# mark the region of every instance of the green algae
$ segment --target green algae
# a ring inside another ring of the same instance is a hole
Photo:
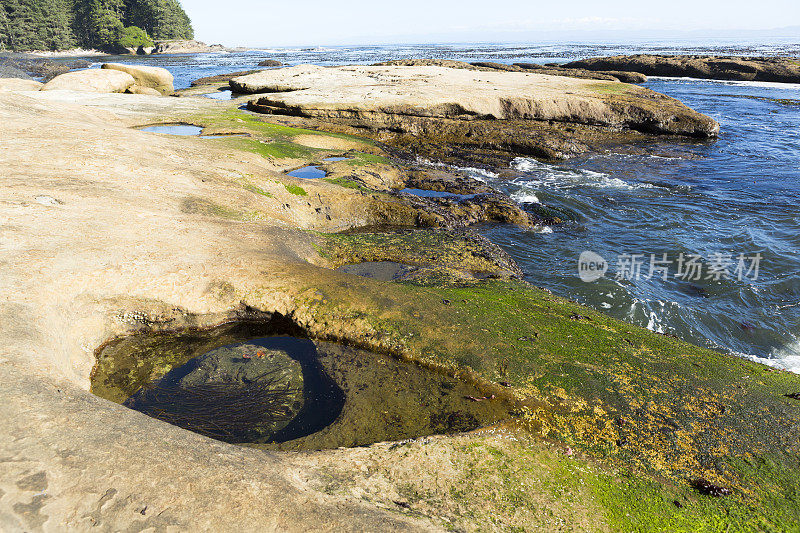
[[[741,494],[757,494],[768,487],[752,472],[728,467],[730,460],[769,457],[787,476],[780,484],[784,489],[796,479],[798,447],[797,424],[800,408],[782,395],[800,386],[797,375],[775,371],[759,364],[701,348],[623,323],[523,283],[490,280],[463,285],[383,283],[379,296],[365,297],[358,292],[359,283],[348,281],[346,285],[317,284],[314,289],[315,298],[307,303],[314,311],[315,321],[322,325],[351,321],[360,329],[374,332],[360,337],[363,346],[401,354],[430,367],[474,380],[487,392],[511,396],[518,401],[517,424],[529,434],[562,442],[601,460],[640,469],[644,477],[659,476],[683,487],[701,476]],[[789,510],[797,503],[783,502]],[[362,290],[372,285],[365,279]]]
[[[307,191],[298,185],[292,184],[284,184],[285,189],[291,194],[299,196],[306,196],[308,195]]]
[[[243,185],[245,189],[251,192],[265,197],[271,198],[275,197],[269,192],[265,191],[259,187],[253,184],[248,182]]]
[[[234,131],[277,140],[290,141],[294,138],[303,135],[312,135],[328,137],[357,142],[366,146],[376,146],[374,141],[360,137],[343,133],[329,132],[290,126],[269,122],[267,116],[258,116],[242,111],[234,105],[224,110],[211,113],[195,114],[192,119],[206,127],[215,130]]]
[[[274,159],[313,159],[321,150],[286,141],[272,141],[268,142],[250,138],[236,138],[232,139],[217,139],[217,142],[225,142],[230,148],[234,149],[247,151],[261,155],[262,157]]]
[[[348,156],[352,158],[342,162],[349,166],[365,166],[376,165],[378,164],[391,166],[393,165],[392,161],[385,157],[378,155],[370,154],[359,152],[348,152]]]
[[[320,246],[320,253],[336,267],[348,264],[387,261],[429,268],[427,283],[446,280],[451,281],[456,272],[477,273],[487,273],[506,276],[518,274],[518,269],[511,259],[501,250],[487,240],[469,231],[429,230],[400,230],[379,232],[356,232],[326,235],[326,243]],[[429,276],[436,276],[435,280]]]

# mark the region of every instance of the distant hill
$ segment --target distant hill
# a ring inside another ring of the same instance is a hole
[[[194,35],[190,19],[181,6],[179,0],[1,0],[0,5],[0,49],[16,51],[41,50],[58,50],[76,47],[100,49],[111,52],[117,52],[125,48],[137,48],[141,46],[152,46],[153,40],[181,39],[192,39]]]

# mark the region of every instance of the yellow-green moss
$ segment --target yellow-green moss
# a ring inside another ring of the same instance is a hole
[[[284,184],[287,191],[291,194],[302,196],[307,196],[308,192],[299,185],[291,184]]]

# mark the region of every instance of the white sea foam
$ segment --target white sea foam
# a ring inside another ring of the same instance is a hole
[[[548,187],[558,189],[567,189],[579,187],[588,187],[618,189],[645,189],[654,188],[654,184],[646,183],[639,183],[631,184],[619,178],[612,177],[605,173],[584,169],[578,169],[560,168],[528,158],[515,158],[511,164],[512,168],[521,172],[526,172],[525,176],[517,178],[512,182],[522,185]]]
[[[487,179],[496,179],[500,176],[497,173],[484,169],[472,167],[458,167],[458,170],[465,173],[477,181],[486,182]]]
[[[538,197],[533,191],[522,189],[514,193],[511,196],[512,199],[519,203],[538,204],[542,204]]]
[[[485,183],[487,179],[496,179],[500,176],[498,174],[489,170],[475,167],[458,167],[437,161],[432,161],[426,158],[417,156],[416,163],[420,165],[437,168],[443,168],[463,173],[477,181],[483,182]]]
[[[800,339],[796,339],[783,347],[773,349],[769,357],[760,357],[755,355],[738,352],[733,352],[738,356],[775,368],[800,374]]]

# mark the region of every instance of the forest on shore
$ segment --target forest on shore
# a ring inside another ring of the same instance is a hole
[[[194,32],[189,18],[178,0],[3,0],[0,4],[0,51],[63,50],[77,47],[97,49],[112,53],[118,53],[128,49],[153,46],[153,41],[177,39],[192,39]]]

